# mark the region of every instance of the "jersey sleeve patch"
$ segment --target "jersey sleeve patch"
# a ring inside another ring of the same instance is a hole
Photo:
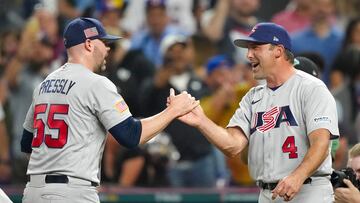
[[[122,97],[120,100],[116,101],[115,105],[114,106],[114,107],[117,111],[121,113],[128,109],[128,106]]]
[[[323,123],[331,123],[331,119],[327,116],[319,116],[321,117],[316,117],[314,118],[314,122],[318,124]]]

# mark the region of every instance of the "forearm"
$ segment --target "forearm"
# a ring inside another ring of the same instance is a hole
[[[212,16],[210,21],[207,25],[203,26],[203,31],[206,36],[211,40],[213,41],[217,41],[223,37],[223,32],[224,26],[229,10],[229,2],[227,1],[222,0],[218,2],[216,6],[214,15]]]
[[[145,160],[143,157],[139,156],[140,157],[136,157],[126,160],[123,165],[122,168],[121,176],[119,178],[119,184],[124,187],[128,187],[135,186],[135,184],[140,174],[142,169],[144,166]]]
[[[1,121],[0,124],[0,160],[4,160],[8,161],[10,157],[9,156],[9,142],[4,121]]]
[[[199,127],[199,129],[205,137],[219,149],[226,155],[230,157],[232,157],[239,156],[241,151],[243,150],[248,143],[248,141],[246,137],[243,133],[240,128],[233,128],[225,129],[217,125],[208,118],[204,117]]]
[[[3,80],[7,82],[7,84],[11,87],[15,86],[17,83],[17,78],[19,74],[22,69],[23,63],[18,57],[13,57],[9,63],[6,67],[5,72],[3,78]]]
[[[329,154],[329,148],[330,140],[329,138],[330,136],[327,130],[323,129],[319,129],[321,130],[316,130],[319,132],[312,133],[310,140],[310,147],[307,152],[302,162],[296,169],[293,173],[300,177],[304,180],[308,177],[312,175],[318,168],[326,158]]]
[[[171,121],[177,117],[176,112],[172,112],[171,108],[166,108],[166,109],[159,113],[153,116],[147,118],[141,119],[142,129],[140,140],[140,144],[143,144],[147,142],[164,129]]]

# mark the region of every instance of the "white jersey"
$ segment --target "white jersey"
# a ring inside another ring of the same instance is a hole
[[[0,187],[0,202],[3,203],[12,203],[12,201],[10,199]]]
[[[123,98],[118,94],[115,86],[111,81],[104,77],[94,73],[82,65],[67,63],[47,77],[34,91],[32,104],[27,114],[23,128],[34,134],[32,145],[32,150],[27,173],[28,175],[39,174],[48,174],[53,173],[67,175],[99,183],[100,181],[100,166],[105,143],[107,130],[131,116],[131,114]]]
[[[249,158],[248,162],[251,176],[256,180],[261,180],[265,182],[276,182],[288,175],[298,167],[302,161],[310,146],[308,136],[312,131],[322,128],[328,129],[333,136],[339,136],[337,114],[335,100],[324,83],[320,80],[302,71],[296,70],[296,73],[292,76],[282,85],[274,90],[270,89],[266,85],[262,85],[252,88],[244,97],[240,103],[240,107],[236,111],[229,123],[228,127],[238,126],[243,130],[249,141]],[[332,174],[330,150],[326,159],[314,174],[319,175]]]

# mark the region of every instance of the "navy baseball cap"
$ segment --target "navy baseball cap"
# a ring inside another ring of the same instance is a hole
[[[254,26],[251,32],[248,37],[237,39],[234,42],[235,45],[243,48],[247,48],[247,45],[250,43],[269,44],[282,45],[288,50],[291,51],[291,40],[289,35],[287,31],[281,26],[274,23],[258,23],[258,24]]]
[[[105,40],[110,42],[113,41],[120,39],[122,37],[107,34],[104,27],[103,26],[97,19],[91,18],[85,18],[81,17],[73,20],[67,25],[65,29],[63,34],[64,38],[64,44],[66,48],[69,48],[76,45],[83,43],[88,39],[100,39]]]
[[[230,58],[225,55],[218,55],[211,57],[208,61],[206,67],[207,72],[208,76],[210,74],[217,69],[221,67],[230,68],[234,67],[233,66],[233,63]]]

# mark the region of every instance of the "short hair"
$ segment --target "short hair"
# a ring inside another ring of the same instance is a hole
[[[354,158],[358,156],[360,156],[360,143],[359,143],[355,145],[349,150],[349,158]]]
[[[294,57],[295,59],[294,55],[290,50],[286,49],[285,50],[285,55],[287,60],[292,64],[294,63]]]
[[[294,59],[295,57],[293,53],[289,50],[284,47],[285,51],[285,59],[288,61],[292,64],[294,63]],[[277,45],[273,44],[269,44],[271,45],[270,49],[274,49]]]

